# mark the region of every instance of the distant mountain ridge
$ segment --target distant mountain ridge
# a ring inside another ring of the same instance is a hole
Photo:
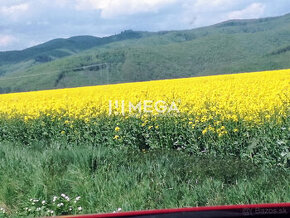
[[[26,91],[106,84],[187,77],[267,70],[290,68],[290,14],[282,16],[269,18],[241,20],[232,20],[206,27],[189,30],[178,31],[144,32],[128,30],[116,35],[101,38],[90,36],[78,36],[65,39],[57,39],[20,51],[0,52],[0,93]]]
[[[52,58],[59,58],[71,55],[93,47],[102,45],[114,42],[128,39],[137,38],[141,37],[141,33],[135,32],[130,30],[126,30],[117,35],[106,37],[101,38],[92,36],[77,36],[66,39],[61,38],[55,39],[39,45],[19,51],[14,51],[0,52],[0,64],[14,63],[16,62],[23,61],[40,57],[47,57],[47,60],[52,60]]]

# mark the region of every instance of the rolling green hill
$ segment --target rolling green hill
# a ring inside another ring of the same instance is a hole
[[[233,20],[207,27],[182,31],[167,31],[153,33],[145,32],[125,31],[117,35],[101,38],[86,36],[73,37],[68,39],[56,39],[40,45],[20,51],[0,52],[0,93],[82,86],[141,81],[209,75],[267,70],[290,68],[290,14],[280,17],[246,20]]]
[[[0,63],[1,65],[17,63],[22,61],[33,60],[36,62],[48,62],[53,60],[59,58],[72,55],[93,47],[103,45],[117,41],[119,41],[136,38],[140,38],[143,34],[141,32],[125,31],[117,35],[101,38],[90,36],[79,36],[73,37],[66,39],[55,39],[45,43],[20,51],[16,51],[0,52]]]

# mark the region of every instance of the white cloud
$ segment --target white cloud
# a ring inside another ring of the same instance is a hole
[[[189,1],[189,0],[184,2],[183,6],[184,8],[183,18],[184,24],[188,23],[193,27],[198,27],[202,26],[215,24],[221,22],[232,19],[245,19],[258,18],[264,16],[266,7],[266,3],[256,2],[260,0],[245,0],[241,1],[227,0],[210,0],[212,1],[204,0],[195,0]]]
[[[207,10],[213,9],[224,10],[224,9],[232,6],[238,3],[240,3],[239,2],[232,0],[210,0],[212,1],[204,0],[196,0],[194,4],[195,9],[198,10],[204,10],[209,11]]]
[[[25,15],[26,15],[28,10],[29,10],[29,4],[27,3],[21,3],[23,4],[19,4],[7,6],[0,6],[0,20],[2,16],[2,21],[5,21],[6,19],[6,22],[11,21],[13,22],[18,21]]]
[[[184,11],[180,13],[181,20],[186,27],[187,28],[192,28],[197,27],[214,24],[226,20],[225,16],[228,12],[233,11],[233,8],[240,8],[237,6],[241,3],[240,1],[228,0],[183,0],[182,6]]]
[[[10,45],[16,41],[16,38],[14,36],[8,35],[0,35],[0,47],[6,47]]]
[[[56,0],[58,1],[53,1],[53,5],[54,4],[59,7],[65,7],[70,5],[71,4],[71,0]],[[52,1],[50,0],[49,4],[50,2],[50,5]]]
[[[25,12],[29,9],[29,4],[25,3],[23,3],[21,4],[9,6],[4,6],[0,7],[0,15],[3,15],[10,16]]]
[[[264,13],[265,9],[265,5],[261,3],[253,3],[244,9],[231,12],[228,14],[228,18],[231,19],[242,19],[246,18],[248,19],[253,18],[257,18],[261,17]]]
[[[269,0],[0,0],[0,50],[5,50],[20,49],[28,47],[40,42],[44,42],[55,38],[79,35],[89,35],[102,36],[114,34],[126,29],[150,31],[189,29],[213,24],[231,19],[242,18],[252,18],[274,16],[285,14],[290,12],[290,7],[289,0],[277,0],[273,1]]]
[[[76,5],[76,9],[79,10],[100,10],[101,12],[101,17],[104,18],[113,18],[117,16],[124,15],[131,15],[144,12],[156,12],[161,8],[164,6],[167,6],[177,1],[178,0],[76,0],[77,4]]]

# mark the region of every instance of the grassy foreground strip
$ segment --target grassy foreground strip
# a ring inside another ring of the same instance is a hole
[[[6,214],[0,213],[0,217],[24,215],[31,216],[109,212],[120,210],[125,211],[158,208],[234,204],[289,202],[290,182],[289,170],[280,168],[264,168],[256,166],[250,162],[242,161],[234,157],[215,158],[208,155],[197,157],[191,154],[174,150],[167,150],[161,149],[153,151],[142,152],[128,148],[116,148],[101,146],[97,147],[88,145],[72,146],[62,142],[55,142],[49,146],[40,142],[26,146],[2,142],[0,146],[0,208],[4,209]]]
[[[170,149],[182,151],[197,156],[211,155],[217,158],[224,158],[224,156],[231,156],[257,164],[269,167],[278,166],[284,168],[289,168],[289,143],[290,117],[278,116],[283,121],[279,122],[275,119],[276,114],[273,114],[273,120],[269,120],[259,125],[246,122],[240,119],[234,120],[225,120],[221,121],[215,116],[208,120],[199,121],[195,116],[183,115],[169,116],[146,116],[145,120],[141,118],[134,117],[112,116],[100,116],[93,118],[88,122],[81,119],[70,119],[66,116],[54,118],[55,117],[42,116],[36,119],[27,121],[15,118],[10,120],[0,119],[0,141],[8,141],[28,147],[36,143],[40,143],[44,145],[59,144],[63,142],[77,146],[81,146],[85,144],[97,147],[102,146],[123,149],[131,148],[137,151],[163,149]]]

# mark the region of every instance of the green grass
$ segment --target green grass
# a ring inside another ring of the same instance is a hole
[[[224,120],[218,125],[223,125],[228,133],[219,138],[216,133],[203,134],[202,130],[215,120],[210,120],[204,123],[198,123],[193,130],[189,121],[195,117],[181,117],[163,116],[151,120],[148,116],[146,125],[142,125],[143,121],[133,117],[125,119],[118,116],[100,116],[92,119],[88,122],[80,120],[70,120],[62,115],[60,119],[47,116],[42,116],[37,119],[25,121],[18,118],[7,120],[3,116],[0,122],[0,208],[4,208],[7,212],[6,216],[22,215],[41,216],[47,215],[47,210],[53,210],[56,215],[76,213],[89,213],[112,212],[120,208],[124,211],[133,210],[212,205],[289,202],[290,173],[289,168],[289,147],[287,143],[289,136],[289,119],[282,118],[280,124],[268,120],[263,124],[255,125],[239,121]],[[72,211],[67,210],[71,203],[59,198],[66,205],[60,208],[52,202],[53,196],[59,196],[63,193],[73,198],[81,195],[81,200],[76,204],[72,204]],[[38,206],[32,205],[31,199],[37,199],[48,202],[40,211],[36,212]],[[234,128],[238,128],[239,132],[233,132]],[[78,211],[77,207],[82,207],[82,211]],[[115,135],[120,137],[114,140]],[[25,208],[33,210],[28,212]],[[117,125],[120,129],[116,130]]]
[[[143,152],[125,147],[92,146],[87,144],[77,146],[59,141],[48,145],[40,142],[25,146],[18,144],[6,142],[0,142],[0,207],[4,207],[10,217],[18,214],[27,215],[25,207],[33,208],[29,199],[34,198],[49,201],[55,196],[64,193],[72,197],[81,196],[79,204],[83,209],[82,213],[89,213],[112,212],[121,207],[123,211],[160,208],[169,208],[195,206],[256,203],[290,202],[289,191],[290,183],[289,170],[274,168],[264,168],[256,166],[250,162],[242,161],[238,158],[229,156],[222,159],[205,155],[201,157],[179,151],[159,149],[152,151]]]
[[[76,145],[89,144],[97,146],[102,145],[110,147],[127,147],[138,150],[170,149],[179,150],[199,156],[206,154],[213,155],[219,158],[230,155],[260,165],[271,166],[289,167],[290,162],[288,141],[289,137],[290,120],[289,117],[280,117],[281,123],[276,120],[274,114],[270,120],[265,120],[263,124],[252,124],[242,120],[223,120],[217,124],[218,117],[215,117],[205,122],[198,122],[193,129],[192,122],[197,119],[193,116],[184,115],[174,116],[168,115],[157,117],[147,117],[145,122],[141,118],[131,117],[125,118],[121,116],[109,116],[105,115],[92,118],[87,122],[83,120],[69,118],[60,114],[54,117],[43,115],[36,119],[26,120],[19,118],[7,119],[3,116],[0,120],[0,141],[8,141],[16,143],[20,143],[24,146],[29,146],[34,143],[42,142],[46,144],[56,143],[60,141],[65,141]],[[214,127],[214,132],[203,133],[203,130],[210,125]],[[219,131],[222,127],[226,130],[226,134],[219,135]],[[114,130],[117,126],[121,129],[118,131]]]

